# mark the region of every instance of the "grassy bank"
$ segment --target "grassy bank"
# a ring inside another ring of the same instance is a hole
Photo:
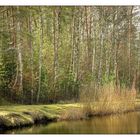
[[[55,121],[59,119],[63,114],[65,112],[71,108],[80,108],[80,105],[78,104],[56,104],[54,105],[27,105],[9,106],[0,106],[0,129],[8,129],[20,127],[31,125],[39,123],[39,124],[41,123],[45,124],[51,121]]]
[[[95,86],[93,86],[85,88],[81,93],[79,103],[68,104],[64,104],[42,105],[18,105],[0,106],[0,129],[9,129],[13,128],[20,127],[37,124],[37,123],[41,124],[41,123],[45,124],[51,121],[66,120],[84,119],[89,117],[92,116],[100,116],[119,113],[122,113],[130,111],[134,111],[135,109],[139,110],[140,106],[140,99],[135,99],[136,97],[136,91],[134,90],[130,90],[125,88],[123,89],[119,89],[113,86],[108,85],[106,86],[101,87],[96,91],[91,88]]]
[[[54,121],[66,119],[68,120],[75,119],[85,119],[86,116],[86,119],[91,112],[91,110],[93,114],[91,115],[103,115],[112,113],[116,113],[107,111],[104,108],[104,111],[100,112],[98,107],[100,103],[98,102],[93,103],[95,104],[92,104],[93,109],[91,106],[82,104],[64,104],[46,105],[25,105],[11,106],[0,106],[0,129],[9,129],[27,126],[37,124],[37,123],[42,124],[40,123],[46,124],[51,121]],[[136,102],[136,106],[140,107],[140,106],[139,102]],[[125,109],[124,112],[126,111]]]

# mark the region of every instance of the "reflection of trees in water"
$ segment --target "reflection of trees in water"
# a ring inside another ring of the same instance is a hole
[[[30,133],[39,134],[54,134],[52,133],[61,134],[131,134],[140,133],[140,112],[133,112],[124,114],[107,116],[99,117],[95,117],[91,119],[87,120],[81,120],[69,121],[57,122],[51,123],[47,125],[34,126],[29,128],[26,128],[18,130],[14,130],[7,132],[10,133],[21,133],[26,134]]]

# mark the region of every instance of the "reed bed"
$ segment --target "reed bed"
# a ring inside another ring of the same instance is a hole
[[[134,89],[120,88],[117,87],[112,85],[104,85],[106,86],[99,87],[95,90],[93,87],[95,86],[88,86],[84,88],[81,92],[80,98],[79,100],[81,107],[79,108],[71,108],[65,112],[61,118],[61,119],[68,120],[83,119],[87,118],[91,116],[100,116],[112,114],[123,113],[136,110],[135,109],[135,102],[136,92]]]

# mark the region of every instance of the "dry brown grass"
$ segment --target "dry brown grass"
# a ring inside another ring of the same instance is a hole
[[[92,86],[84,88],[81,93],[80,99],[81,107],[77,109],[73,108],[70,109],[66,111],[61,119],[73,120],[74,119],[81,119],[89,117],[89,116],[100,115],[100,116],[110,114],[121,113],[135,110],[135,98],[136,94],[134,90],[130,90],[125,88],[121,89],[114,86],[110,84],[111,85],[107,85],[100,87],[96,90]]]
[[[105,86],[100,88],[99,92],[99,96],[98,100],[99,99],[97,103],[97,107],[93,110],[93,114],[107,114],[116,113],[120,113],[133,110],[135,109],[135,95],[132,90],[129,90],[125,88],[124,89],[120,89],[113,86],[107,85]]]
[[[82,109],[80,108],[75,108],[73,107],[69,109],[62,113],[61,118],[60,116],[59,120],[72,120],[83,119],[84,118],[84,114]]]

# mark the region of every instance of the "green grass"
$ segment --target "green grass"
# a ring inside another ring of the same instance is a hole
[[[9,106],[0,106],[0,127],[3,128],[8,129],[6,128],[19,127],[28,125],[32,125],[36,123],[47,123],[47,122],[56,120],[60,118],[60,116],[62,116],[64,112],[70,108],[78,108],[81,106],[78,104],[56,104],[54,105],[19,105],[13,106],[15,105]]]

